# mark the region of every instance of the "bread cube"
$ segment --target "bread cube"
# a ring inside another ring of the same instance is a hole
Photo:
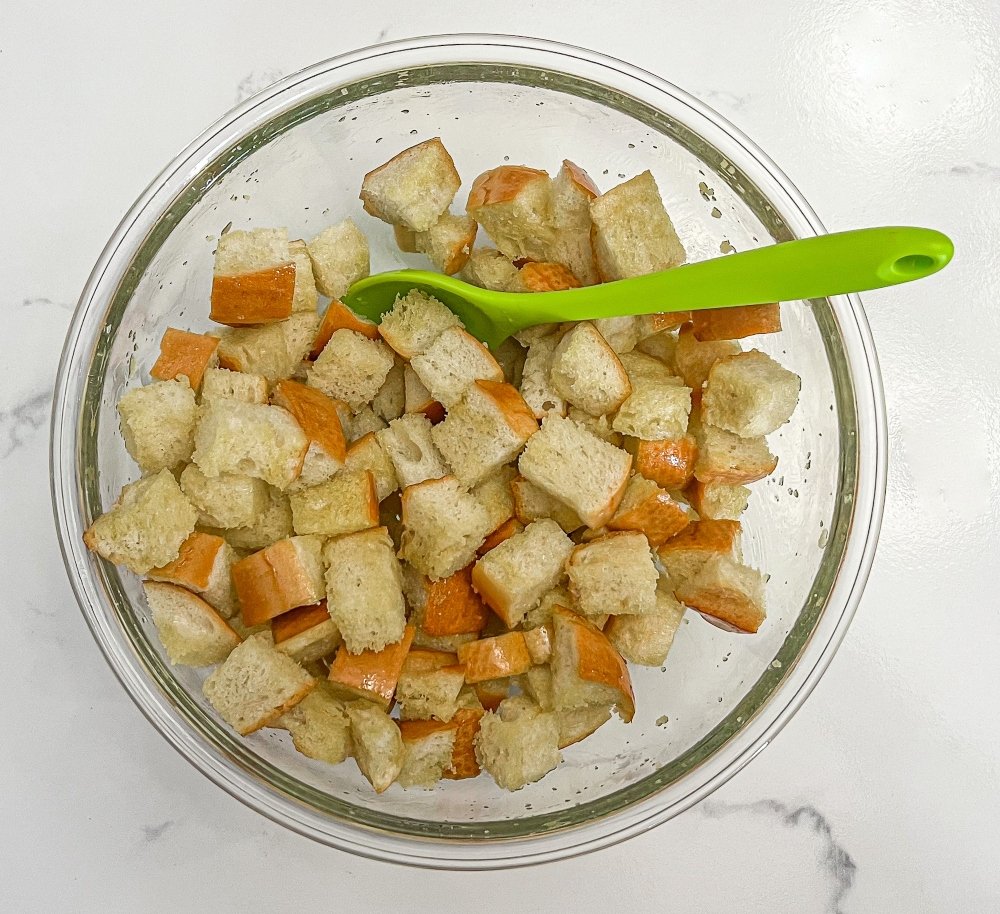
[[[634,438],[625,438],[624,447],[632,456],[634,468],[636,473],[654,482],[663,489],[676,490],[684,487],[692,479],[698,455],[698,448],[695,437],[689,435],[685,435],[677,438],[654,441],[650,441]]]
[[[519,678],[519,684],[524,695],[529,698],[544,711],[551,711],[555,709],[554,698],[552,686],[552,675],[550,665],[547,663],[534,665]]]
[[[407,656],[411,648],[415,629],[408,624],[404,629],[402,638],[377,650],[366,650],[356,653],[349,652],[346,645],[341,645],[329,670],[328,684],[334,694],[347,699],[361,698],[373,702],[385,711],[389,710]]]
[[[266,496],[264,509],[249,525],[235,528],[224,529],[222,535],[234,548],[255,551],[266,547],[277,541],[291,536],[293,532],[291,508],[287,496],[278,489],[264,484]]]
[[[573,549],[573,544],[554,520],[540,520],[526,526],[524,531],[509,538],[481,557],[473,568],[472,583],[483,599],[508,627],[513,627],[523,620],[527,612],[537,606],[543,595],[557,585],[562,577],[565,563]]]
[[[483,638],[460,645],[457,651],[459,662],[465,666],[465,681],[473,684],[520,675],[530,668],[532,663],[523,634],[519,630],[490,637]]]
[[[404,638],[405,604],[403,599],[401,569],[388,533],[384,526],[328,540],[323,549],[323,558],[326,565],[326,587],[329,612],[342,635],[348,650],[353,653],[369,650],[377,651]]]
[[[344,706],[350,721],[354,757],[361,772],[378,794],[384,792],[400,773],[404,756],[402,738],[397,724],[379,706],[367,701],[351,701]]]
[[[366,212],[390,224],[400,224],[416,232],[425,232],[433,227],[450,206],[461,184],[461,179],[450,155],[439,138],[435,137],[404,150],[382,165],[366,174],[363,181],[360,197]]]
[[[473,285],[494,291],[505,291],[518,272],[511,260],[495,248],[480,248],[472,251],[468,260],[461,270],[460,278]]]
[[[663,382],[631,374],[631,393],[623,403],[611,425],[617,432],[645,440],[658,440],[678,438],[686,434],[691,407],[691,390],[674,377]]]
[[[429,720],[402,720],[399,725],[404,747],[404,761],[396,782],[403,787],[418,787],[431,788],[445,776],[445,771],[451,767],[458,726]]]
[[[527,525],[534,521],[550,518],[558,523],[565,533],[571,533],[585,525],[574,509],[550,495],[523,477],[519,476],[510,483],[513,495],[515,515],[520,523]]]
[[[219,338],[205,334],[199,334],[170,327],[165,331],[161,340],[159,356],[150,370],[151,377],[159,381],[176,380],[186,377],[192,390],[197,390],[200,386],[206,370],[218,362],[216,350],[219,344]]]
[[[404,371],[405,363],[397,359],[393,366],[389,371],[383,384],[373,399],[372,408],[376,415],[387,423],[402,416],[405,410],[405,394]]]
[[[593,242],[598,271],[603,282],[617,280],[668,269],[684,263],[686,255],[664,206],[656,182],[648,170],[595,198],[589,206],[594,227]]]
[[[534,415],[517,390],[509,384],[477,379],[466,391],[462,400],[452,406],[446,418],[431,430],[431,437],[457,478],[465,485],[473,486],[515,458],[539,427]]]
[[[272,619],[271,629],[276,649],[288,655],[298,662],[305,664],[318,660],[331,654],[341,644],[342,639],[328,612],[326,601],[322,599],[319,603],[295,608]]]
[[[315,689],[316,681],[290,658],[273,647],[269,633],[260,633],[251,636],[233,649],[225,660],[206,679],[203,686],[205,697],[225,721],[244,736],[271,725]]]
[[[686,490],[692,507],[703,518],[717,520],[739,520],[748,505],[751,490],[744,485],[734,485],[722,482],[713,482],[703,483],[695,479]]]
[[[114,505],[92,523],[83,536],[86,547],[113,563],[124,566],[138,574],[145,574],[152,568],[166,565],[177,558],[181,546],[194,530],[198,514],[167,469],[125,486]]]
[[[691,324],[685,324],[679,331],[675,353],[675,359],[677,370],[686,385],[694,390],[700,390],[707,379],[711,368],[719,359],[741,353],[740,343],[726,340],[722,341],[702,342],[696,338]]]
[[[332,299],[329,304],[319,326],[309,355],[311,359],[316,359],[320,354],[329,341],[334,332],[343,329],[351,330],[376,341],[380,337],[378,325],[372,321],[356,314],[349,308],[337,299]]]
[[[798,402],[800,378],[757,349],[722,358],[714,364],[709,373],[702,403],[702,418],[705,423],[724,429],[743,438],[757,438],[775,431],[789,420]]]
[[[572,595],[566,587],[560,584],[544,594],[536,607],[528,612],[524,619],[522,624],[525,629],[530,629],[549,624],[555,607],[560,606],[569,609],[575,609],[575,601]]]
[[[581,287],[581,283],[569,269],[561,263],[528,261],[524,264],[510,281],[505,291],[527,293],[556,291]]]
[[[632,392],[632,386],[623,365],[614,351],[591,322],[580,322],[562,337],[554,351],[550,369],[551,382],[556,391],[569,403],[594,416],[601,416],[615,411],[624,403]]]
[[[552,628],[548,623],[537,627],[525,628],[523,632],[525,643],[533,664],[547,664],[551,657],[551,650],[553,634]]]
[[[514,499],[511,485],[517,474],[512,466],[504,466],[494,473],[490,474],[473,488],[472,493],[488,512],[490,532],[496,531],[514,516]]]
[[[601,334],[616,353],[622,355],[632,352],[636,347],[641,337],[642,324],[640,316],[617,316],[619,317],[601,318],[593,321],[594,326]]]
[[[338,764],[346,759],[352,752],[351,725],[344,704],[328,692],[321,683],[292,708],[275,721],[274,725],[287,730],[291,736],[295,748],[305,756],[331,764]]]
[[[345,469],[349,471],[368,470],[374,478],[377,499],[381,502],[400,487],[392,461],[384,449],[375,433],[369,433],[353,443],[348,450],[345,461]]]
[[[656,609],[644,615],[615,615],[609,620],[604,630],[611,643],[627,661],[641,665],[657,667],[665,662],[676,633],[682,621],[685,609],[673,596],[670,583],[661,578],[656,591]]]
[[[485,626],[490,613],[472,586],[471,566],[466,566],[448,577],[434,582],[420,574],[406,592],[407,598],[414,611],[414,618],[425,633],[432,636],[443,636],[470,633],[478,634]]]
[[[500,382],[504,380],[503,372],[496,360],[484,345],[460,327],[455,326],[445,330],[424,351],[411,359],[410,366],[432,397],[449,409],[459,401],[467,389],[477,380]]]
[[[388,427],[388,423],[376,414],[372,406],[364,406],[352,413],[344,404],[344,408],[340,409],[342,426],[348,443],[352,445],[366,435],[380,432]]]
[[[677,586],[675,595],[679,601],[697,611],[710,621],[727,630],[751,633],[757,632],[765,617],[764,577],[759,572],[724,555],[714,555],[707,560],[693,577]]]
[[[276,405],[288,410],[307,436],[309,444],[299,476],[288,489],[292,491],[318,485],[336,474],[344,465],[346,457],[346,446],[337,403],[321,391],[293,380],[283,380],[276,385],[272,401]]]
[[[230,545],[221,537],[196,531],[182,543],[177,558],[166,565],[149,570],[148,575],[151,580],[181,586],[197,594],[226,618],[232,617],[238,608],[237,598],[231,575],[231,567],[236,560],[236,554]]]
[[[721,555],[737,561],[741,559],[740,545],[741,525],[736,521],[702,519],[692,523],[681,532],[667,541],[659,547],[658,554],[675,588],[694,577],[709,558],[715,555]]]
[[[285,319],[291,314],[296,282],[296,266],[289,247],[287,230],[263,228],[248,231],[236,230],[223,234],[218,240],[212,286],[210,319],[233,326],[258,325]]]
[[[736,340],[759,334],[781,332],[780,306],[778,302],[734,307],[697,310],[691,313],[693,336],[700,341]]]
[[[194,434],[197,417],[197,407],[194,393],[185,376],[178,380],[159,381],[127,391],[120,400],[117,407],[121,422],[120,427],[126,449],[144,473],[155,473],[162,469],[169,469],[190,459],[194,445]]]
[[[476,758],[480,766],[488,772],[500,787],[512,791],[538,780],[557,766],[562,758],[558,748],[559,732],[556,716],[552,713],[539,711],[535,714],[523,714],[513,719],[503,719],[502,711],[486,713],[479,723],[479,733],[475,741]]]
[[[481,706],[488,711],[495,711],[505,699],[509,697],[510,689],[515,681],[509,677],[480,681],[471,686]]]
[[[523,367],[526,360],[527,350],[515,338],[509,337],[493,350],[493,354],[502,370],[506,381],[515,387],[519,387],[523,374]]]
[[[353,411],[370,403],[382,386],[394,362],[393,354],[383,342],[370,339],[352,330],[342,329],[334,332],[321,353],[307,373],[307,383],[333,398],[345,401]]]
[[[432,424],[439,422],[444,418],[445,412],[443,405],[435,400],[408,362],[403,368],[404,390],[404,413],[422,413]]]
[[[607,613],[613,614],[641,615],[654,611],[656,602],[655,594],[658,574],[648,542],[642,533],[619,532],[610,534],[575,548],[567,564],[570,588],[580,612],[589,616]]]
[[[617,510],[606,526],[612,530],[637,531],[643,533],[651,546],[655,548],[685,528],[694,518],[690,507],[682,501],[678,501],[654,482],[636,474],[630,479],[624,496]]]
[[[391,422],[388,428],[377,433],[378,440],[392,462],[400,486],[404,489],[427,480],[440,478],[447,474],[448,468],[433,439],[430,422],[421,413],[409,413]]]
[[[208,666],[223,661],[240,642],[239,637],[208,602],[183,587],[168,583],[147,581],[143,584],[151,616],[162,643],[172,664],[200,667]]]
[[[571,406],[567,412],[567,417],[574,421],[597,437],[617,447],[621,447],[623,443],[623,436],[612,428],[613,415],[594,416],[576,407]]]
[[[594,705],[605,707],[614,706],[625,722],[631,721],[635,708],[631,681],[626,663],[603,632],[583,617],[561,607],[556,607],[553,613],[554,634],[552,660],[553,692],[556,708],[568,709]]]
[[[414,232],[405,226],[395,225],[394,230],[397,243],[401,250],[413,253],[422,253],[428,256],[437,270],[449,275],[453,275],[463,268],[468,260],[477,234],[478,226],[472,216],[444,213],[426,232]]]
[[[543,422],[541,428],[528,442],[519,460],[518,467],[523,476],[550,495],[570,506],[590,528],[600,527],[613,515],[623,495],[633,460],[626,452],[600,439],[572,420],[550,414]]]
[[[295,265],[295,282],[292,309],[292,314],[306,312],[315,313],[318,305],[318,293],[311,261],[309,257],[307,245],[302,239],[289,241],[289,254]]]
[[[582,285],[591,285],[600,281],[591,242],[592,224],[590,213],[590,202],[599,196],[599,190],[586,172],[569,160],[563,160],[562,166],[551,184],[552,218],[555,236],[549,251],[549,259],[566,265]]]
[[[677,336],[671,331],[667,330],[653,334],[642,339],[635,345],[635,351],[655,358],[666,366],[672,375],[680,375],[676,362]]]
[[[370,267],[369,245],[366,237],[350,218],[325,229],[306,245],[317,287],[322,294],[336,300],[341,299],[355,282],[369,275]]]
[[[382,337],[395,352],[405,359],[410,359],[424,352],[440,334],[450,327],[462,327],[460,319],[441,302],[417,289],[413,289],[405,296],[397,296],[392,309],[383,316],[379,328]]]
[[[245,327],[223,331],[218,349],[219,365],[223,368],[243,373],[263,376],[266,380],[273,383],[292,374],[299,362],[289,353],[287,337],[280,323],[272,323],[263,326]]]
[[[523,367],[520,388],[521,394],[538,420],[552,414],[566,416],[567,404],[554,387],[551,376],[551,370],[555,351],[561,339],[561,333],[549,333],[535,337],[529,344]]]
[[[489,531],[489,517],[483,505],[453,477],[447,476],[404,488],[402,499],[402,520],[404,529],[400,555],[416,569],[434,580],[446,578],[472,562],[480,545]]]
[[[477,639],[478,635],[474,633],[465,633],[453,635],[433,636],[428,634],[421,628],[417,626],[414,636],[414,647],[424,648],[434,650],[455,653],[461,645],[468,643]]]
[[[201,403],[207,403],[213,400],[231,399],[249,403],[266,404],[268,397],[268,382],[264,376],[225,369],[209,367],[203,377],[201,389]]]
[[[204,406],[195,433],[192,460],[206,476],[215,477],[225,474],[246,475],[263,480],[280,489],[287,488],[299,475],[309,444],[308,438],[290,413],[279,407],[244,403],[233,400],[211,401]]]
[[[694,467],[694,476],[702,483],[719,482],[735,485],[751,483],[770,475],[777,467],[777,458],[769,449],[765,438],[742,438],[730,432],[712,425],[691,422],[697,442],[698,455]]]
[[[297,534],[317,534],[323,536],[335,536],[346,533],[352,533],[379,525],[378,503],[373,473],[367,470],[345,471],[315,486],[295,492],[290,495],[294,529]]]
[[[400,708],[401,720],[426,719],[432,718],[445,722],[451,721],[458,709],[458,696],[465,682],[465,665],[456,663],[435,667],[429,667],[414,663],[414,654],[404,664],[396,690],[396,698]],[[442,655],[452,659],[454,655]]]
[[[278,324],[285,338],[286,349],[291,368],[288,374],[304,380],[306,371],[309,366],[306,361],[312,347],[320,325],[320,317],[315,311],[293,313],[290,317]]]
[[[541,262],[548,259],[548,252],[556,238],[552,217],[551,182],[547,172],[519,165],[504,165],[485,172],[476,178],[470,191],[466,207],[467,211],[485,230],[501,252],[512,260],[524,259]]]
[[[239,599],[243,624],[249,626],[259,624],[296,607],[318,603],[324,596],[322,550],[322,538],[315,536],[295,536],[279,541],[235,563],[232,567],[232,578]]]

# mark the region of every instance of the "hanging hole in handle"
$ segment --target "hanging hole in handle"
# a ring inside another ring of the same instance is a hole
[[[899,258],[893,264],[892,269],[897,275],[906,276],[921,276],[934,269],[938,262],[935,258],[924,254],[910,254]]]

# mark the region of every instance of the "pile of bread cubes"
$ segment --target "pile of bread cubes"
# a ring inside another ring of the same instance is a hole
[[[764,577],[740,558],[741,519],[752,484],[777,466],[765,437],[788,420],[798,400],[799,378],[758,350],[742,351],[739,338],[781,330],[778,304],[533,327],[489,352],[443,304],[417,290],[400,297],[378,325],[351,312],[340,299],[370,269],[367,238],[350,218],[305,241],[289,240],[286,229],[231,230],[218,240],[209,314],[219,333],[167,329],[148,384],[130,389],[118,403],[124,445],[143,473],[85,533],[87,546],[142,577],[151,616],[171,663],[214,668],[204,681],[204,695],[223,720],[244,736],[265,727],[286,729],[299,752],[332,765],[352,757],[373,788],[424,787],[486,771],[506,790],[537,781],[561,762],[561,750],[593,733],[616,713],[627,723],[636,710],[628,664],[662,666],[687,607],[726,629],[754,633],[765,619]],[[614,280],[678,266],[686,255],[648,171],[602,194],[584,171],[566,160],[555,178],[535,168],[503,165],[476,178],[463,216],[449,212],[462,180],[442,142],[434,138],[404,151],[365,177],[360,197],[367,213],[392,225],[402,250],[424,253],[439,270],[493,290],[544,291]],[[496,246],[473,247],[480,226]]]

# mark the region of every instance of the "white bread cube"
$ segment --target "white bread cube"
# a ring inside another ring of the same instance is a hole
[[[306,245],[317,289],[324,295],[334,299],[341,299],[355,282],[368,276],[370,271],[370,256],[367,238],[350,218],[325,229]]]
[[[742,526],[736,521],[702,519],[692,523],[679,534],[666,541],[657,551],[661,562],[666,569],[672,586],[676,588],[695,577],[707,561],[714,556],[719,555],[741,562],[740,536]]]
[[[649,170],[613,188],[591,202],[590,209],[594,227],[593,241],[598,270],[603,281],[612,281],[668,269],[684,263],[686,255],[664,206],[656,183]]]
[[[529,344],[523,367],[520,388],[520,392],[537,418],[541,419],[549,415],[565,416],[567,410],[567,403],[556,390],[551,380],[551,369],[555,351],[561,339],[561,333],[546,333],[533,338]]]
[[[352,752],[351,724],[344,705],[327,690],[322,682],[297,704],[275,721],[274,726],[286,729],[291,736],[295,748],[305,756],[331,764],[338,764],[346,759]]]
[[[480,722],[478,735],[475,740],[475,751],[478,764],[489,773],[500,787],[513,791],[538,780],[558,766],[562,756],[558,748],[559,732],[556,716],[550,712],[523,713],[510,719],[504,719],[502,703],[500,711],[486,713]]]
[[[592,227],[589,203],[599,195],[599,190],[584,170],[569,160],[564,160],[560,169],[551,184],[552,218],[555,237],[547,259],[565,264],[582,284],[591,285],[600,281],[591,241]]]
[[[405,413],[422,413],[433,423],[439,422],[444,418],[445,412],[443,405],[435,400],[408,362],[403,369]]]
[[[593,705],[574,708],[556,710],[556,716],[560,735],[558,748],[562,749],[581,741],[592,734],[611,718],[611,708],[606,706]]]
[[[655,548],[684,529],[695,517],[688,504],[673,497],[654,482],[636,474],[630,479],[624,496],[615,514],[607,523],[610,530],[631,530],[643,533],[651,546]]]
[[[335,536],[346,533],[351,533],[377,526],[379,521],[378,504],[374,477],[368,470],[354,471],[345,470],[317,485],[293,493],[289,496],[293,519],[293,528],[296,534],[316,534],[324,536]]]
[[[470,256],[460,273],[460,278],[473,285],[493,291],[505,291],[518,272],[510,258],[493,248],[480,248],[472,251]]]
[[[125,566],[137,574],[145,574],[152,568],[165,565],[177,558],[181,546],[194,530],[198,512],[183,493],[169,470],[162,471],[125,486],[114,505],[92,523],[83,536],[86,546],[112,563]]]
[[[224,529],[222,535],[234,548],[255,551],[266,547],[277,541],[291,536],[293,532],[291,508],[288,498],[282,491],[265,484],[267,500],[263,510],[250,525],[234,528]]]
[[[547,661],[546,663],[534,665],[520,677],[519,684],[524,694],[532,700],[543,710],[550,711],[555,708],[552,680],[552,671]]]
[[[404,489],[402,499],[402,520],[404,529],[400,556],[415,568],[433,580],[440,580],[453,574],[473,561],[477,550],[489,532],[490,518],[482,504],[452,476],[430,479]]]
[[[405,605],[403,597],[401,568],[386,528],[375,528],[328,540],[323,549],[323,557],[326,567],[326,592],[329,612],[342,635],[347,648],[352,654],[367,650],[377,651],[402,639],[405,627]]]
[[[404,746],[404,758],[402,768],[396,780],[401,787],[414,787],[433,788],[451,766],[458,728],[449,724],[422,720],[400,721],[400,729]]]
[[[514,516],[514,499],[511,484],[517,475],[515,468],[505,466],[490,475],[473,488],[472,493],[486,510],[489,520],[488,524],[491,534]]]
[[[240,642],[240,638],[208,602],[183,587],[168,583],[147,581],[143,584],[151,616],[162,643],[172,664],[200,667],[208,666],[223,661]]]
[[[428,231],[448,209],[462,182],[452,158],[439,138],[435,137],[404,150],[382,165],[365,175],[360,195],[365,211],[390,224],[400,224],[416,232]]]
[[[463,268],[468,260],[477,234],[478,224],[471,216],[444,213],[431,228],[423,232],[414,232],[404,226],[396,225],[394,230],[397,243],[401,250],[412,253],[422,253],[428,256],[437,270],[449,275],[453,275]]]
[[[299,362],[289,353],[287,336],[280,322],[259,326],[228,328],[223,331],[218,349],[219,365],[223,368],[244,373],[260,375],[272,383],[292,375]]]
[[[490,352],[481,342],[458,326],[448,328],[435,339],[425,351],[413,357],[410,362],[411,367],[433,398],[449,409],[459,401],[475,380],[504,381],[502,369]]]
[[[307,373],[307,383],[335,399],[343,400],[355,411],[372,401],[381,388],[394,364],[392,352],[383,342],[374,340],[352,330],[343,329],[335,331],[326,346]]]
[[[518,464],[521,474],[544,491],[573,508],[586,525],[592,528],[599,528],[613,515],[623,495],[631,467],[631,457],[624,451],[597,437],[570,419],[550,415],[543,422],[541,428],[528,442]]]
[[[462,400],[452,406],[445,420],[431,429],[431,437],[457,478],[466,486],[473,486],[517,457],[526,443],[539,427],[534,415],[517,390],[509,384],[477,379],[466,391]]]
[[[616,353],[625,354],[633,351],[639,342],[641,335],[642,324],[639,316],[620,316],[596,319],[593,324]]]
[[[401,720],[434,719],[444,722],[451,721],[458,709],[458,696],[465,682],[465,666],[456,663],[437,669],[411,669],[405,664],[397,684],[395,696],[400,708]]]
[[[145,386],[131,389],[123,395],[117,406],[121,421],[120,426],[126,449],[144,473],[155,473],[162,469],[170,469],[190,459],[194,444],[194,432],[197,419],[197,408],[195,394],[185,376],[179,380],[157,381]]]
[[[765,618],[764,578],[759,572],[724,555],[713,555],[693,577],[676,588],[675,595],[678,600],[727,630],[754,633],[758,631]]]
[[[378,794],[382,793],[395,781],[401,771],[404,757],[403,743],[398,725],[381,708],[369,701],[359,700],[346,703],[345,709],[350,721],[353,754],[360,770]]]
[[[405,363],[397,359],[393,366],[389,371],[386,378],[372,402],[372,408],[376,415],[387,423],[403,415],[405,411],[405,390],[404,373]]]
[[[576,407],[570,407],[567,413],[568,417],[599,438],[621,448],[623,444],[623,436],[612,427],[613,415],[594,416]]]
[[[294,240],[289,242],[289,255],[295,266],[295,283],[292,304],[292,313],[308,312],[315,313],[318,305],[318,293],[313,270],[306,243],[302,240]]]
[[[510,337],[494,349],[493,354],[502,370],[506,381],[516,387],[520,386],[527,354],[526,347],[522,346],[516,339]]]
[[[388,427],[388,423],[383,420],[374,410],[372,406],[364,406],[352,413],[348,408],[344,408],[340,411],[342,424],[347,442],[352,444],[370,433],[377,433]]]
[[[562,337],[554,351],[550,368],[550,376],[553,387],[567,402],[594,416],[601,416],[616,411],[632,393],[632,387],[625,369],[615,352],[591,322],[584,321],[577,324]]]
[[[317,389],[292,380],[283,380],[276,385],[272,400],[274,404],[287,410],[294,418],[308,438],[309,444],[299,476],[288,488],[290,492],[317,485],[327,480],[342,469],[346,456],[346,444],[340,417],[341,403],[333,400]]]
[[[702,403],[702,418],[705,423],[722,428],[744,438],[757,438],[775,431],[789,420],[798,402],[800,378],[757,349],[720,359],[714,364],[709,373]]]
[[[181,586],[197,594],[226,618],[231,617],[238,610],[238,602],[231,574],[231,568],[237,557],[232,547],[222,537],[197,531],[190,535],[180,547],[178,557],[167,565],[152,569],[147,573],[151,580]]]
[[[297,607],[318,603],[324,595],[323,566],[321,555],[322,538],[317,536],[294,536],[279,541],[234,563],[231,570],[232,578],[240,604],[242,623],[247,626],[257,625]]]
[[[677,631],[682,621],[685,609],[673,596],[670,583],[661,577],[656,593],[656,607],[654,611],[643,615],[616,615],[609,620],[604,630],[612,644],[628,662],[646,666],[660,666],[665,662]]]
[[[345,469],[349,471],[368,470],[375,479],[376,495],[380,503],[391,494],[399,489],[399,485],[394,466],[375,433],[369,433],[351,444],[346,456]]]
[[[287,488],[299,475],[309,444],[308,438],[289,412],[279,407],[244,403],[233,400],[220,400],[203,406],[195,433],[192,460],[206,476],[215,477],[224,474],[239,474],[261,479],[280,489]]]
[[[534,665],[547,664],[551,657],[551,648],[553,632],[550,625],[545,624],[540,626],[524,628],[523,633],[527,650]]]
[[[301,375],[303,362],[309,354],[320,326],[321,320],[316,311],[294,313],[285,320],[277,324],[284,334],[286,349],[291,367],[290,374]]]
[[[317,682],[294,661],[273,647],[269,633],[260,633],[250,637],[234,648],[223,663],[210,674],[202,686],[205,696],[221,717],[241,735],[247,735],[272,724],[293,707],[315,688]]]
[[[702,483],[719,482],[735,485],[751,483],[770,475],[777,467],[777,458],[769,449],[765,438],[742,438],[726,430],[692,420],[691,429],[695,434],[698,450],[694,470],[695,477]]]
[[[161,381],[187,379],[192,389],[199,390],[206,369],[217,366],[218,358],[216,350],[219,344],[218,337],[206,334],[199,334],[168,327],[161,338],[160,351],[156,361],[150,370],[151,378]]]
[[[213,400],[232,399],[249,403],[266,404],[268,396],[268,382],[264,376],[219,368],[208,368],[203,377],[200,395],[202,404]]]
[[[571,533],[585,525],[574,509],[550,495],[523,477],[517,476],[510,484],[514,505],[514,512],[520,523],[527,525],[535,521],[549,518],[556,521],[565,533]]]
[[[230,230],[219,237],[215,255],[214,272],[221,275],[233,275],[256,272],[291,261],[289,246],[288,233],[286,228],[261,228],[250,230]]]
[[[382,337],[395,352],[405,359],[410,359],[424,352],[438,336],[450,327],[462,327],[460,319],[441,302],[417,289],[413,289],[405,296],[397,296],[392,309],[383,315],[379,328]]]
[[[567,564],[570,589],[580,612],[589,616],[605,614],[620,615],[642,615],[655,611],[658,573],[648,542],[643,534],[635,532],[616,532],[578,546],[574,550]]]
[[[427,480],[440,478],[448,474],[448,467],[433,439],[431,424],[422,413],[409,413],[391,422],[388,428],[377,433],[378,440],[393,464],[399,484],[403,489]]]
[[[729,484],[722,482],[713,482],[703,483],[695,479],[686,491],[692,507],[701,517],[716,520],[729,520],[738,521],[747,507],[751,491],[747,486]]]
[[[681,379],[659,374],[668,369],[661,363],[640,353],[629,353],[625,364],[630,371],[631,393],[621,406],[611,426],[620,433],[645,440],[659,440],[677,438],[686,434],[691,407],[691,389],[683,385]]]
[[[342,643],[341,635],[330,617],[325,600],[318,603],[295,608],[276,617],[271,622],[271,630],[276,649],[288,655],[301,664],[308,664],[332,654]]]
[[[472,573],[473,585],[483,599],[508,627],[513,627],[523,621],[527,612],[537,606],[542,597],[560,582],[566,562],[573,550],[573,543],[554,520],[540,520],[526,526],[524,531],[509,538],[485,554],[477,561]]]
[[[559,585],[544,594],[536,607],[527,613],[522,623],[525,629],[535,628],[550,623],[555,606],[561,606],[568,609],[575,609],[575,602],[573,597],[565,586]]]
[[[476,178],[470,191],[466,207],[467,211],[485,230],[501,252],[512,260],[524,259],[541,262],[546,261],[555,236],[552,218],[551,182],[547,172],[519,165],[504,165],[485,172]]]
[[[672,374],[680,376],[676,363],[677,336],[673,331],[667,330],[655,333],[640,340],[635,346],[635,350],[652,357],[663,363]]]
[[[711,341],[701,342],[695,336],[691,324],[685,324],[679,331],[674,355],[677,371],[686,385],[694,390],[700,390],[706,381],[712,367],[719,359],[741,353],[740,343],[733,341]]]

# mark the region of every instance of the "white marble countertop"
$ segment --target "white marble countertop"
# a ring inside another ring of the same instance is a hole
[[[5,4],[0,31],[0,307],[0,545],[7,641],[0,666],[6,737],[0,744],[0,909],[7,911],[247,911],[333,908],[351,911],[618,911],[624,907],[719,912],[993,911],[1000,909],[1000,723],[995,712],[1000,508],[1000,257],[996,241],[1000,208],[1000,8],[994,0],[783,0],[674,4],[637,0],[612,7],[588,0],[484,4],[439,0],[429,4],[310,2],[124,3],[14,2]],[[47,423],[55,363],[73,304],[102,245],[132,200],[174,153],[233,103],[279,76],[336,53],[387,38],[453,30],[516,31],[582,44],[631,60],[687,88],[733,120],[776,158],[831,229],[889,222],[932,225],[952,234],[959,252],[950,270],[929,282],[865,297],[885,377],[892,454],[884,531],[870,584],[847,640],[814,695],[772,746],[707,802],[643,837],[593,856],[525,871],[462,875],[404,870],[347,856],[290,833],[244,808],[191,768],[149,726],[117,684],[84,626],[65,579],[48,506]]]

